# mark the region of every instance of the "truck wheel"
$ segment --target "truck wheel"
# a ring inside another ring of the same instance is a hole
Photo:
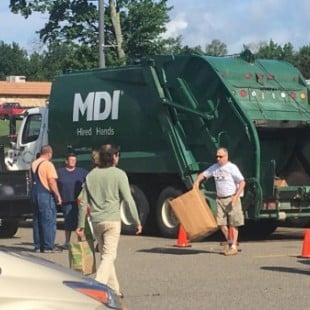
[[[143,192],[138,186],[134,185],[130,185],[132,195],[135,201],[142,226],[145,224],[150,211],[149,203],[148,200]],[[123,202],[122,201],[120,209],[122,226],[122,233],[125,234],[135,234],[136,230],[136,225],[133,220],[131,216],[131,214],[128,208],[124,202]]]
[[[16,233],[18,229],[18,221],[10,221],[2,220],[2,222],[0,228],[0,238],[12,238]]]
[[[179,222],[174,213],[170,205],[169,201],[184,193],[179,189],[172,187],[167,187],[160,193],[157,204],[156,212],[156,216],[158,228],[160,235],[164,237],[171,238],[176,238],[178,232]]]

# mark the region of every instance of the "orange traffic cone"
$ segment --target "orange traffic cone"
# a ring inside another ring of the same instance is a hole
[[[191,247],[191,245],[189,245],[185,229],[184,228],[181,224],[179,227],[179,229],[177,243],[175,246],[178,247]]]
[[[305,229],[304,238],[303,244],[301,257],[308,258],[310,258],[310,229]]]

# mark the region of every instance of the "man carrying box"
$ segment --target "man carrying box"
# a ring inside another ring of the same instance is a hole
[[[228,160],[228,150],[225,148],[219,148],[217,151],[216,158],[217,162],[198,175],[194,183],[194,187],[199,188],[200,183],[205,179],[214,177],[216,187],[217,199],[216,197],[217,209],[217,222],[227,242],[229,246],[224,249],[224,255],[234,255],[238,253],[237,245],[238,239],[238,227],[244,225],[244,217],[241,204],[240,195],[243,191],[246,183],[245,183],[244,178],[237,166]],[[233,234],[233,240],[230,242],[228,226],[231,226]]]

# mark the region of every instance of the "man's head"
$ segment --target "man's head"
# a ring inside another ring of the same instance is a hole
[[[66,162],[65,160],[66,166],[66,168],[69,169],[74,169],[76,166],[77,162],[77,158],[75,154],[73,153],[68,153],[66,157]]]
[[[112,144],[105,144],[100,147],[99,152],[100,163],[100,167],[108,167],[115,166],[118,164],[119,158],[120,147]]]
[[[40,157],[43,157],[49,160],[51,160],[53,155],[53,151],[51,146],[49,145],[43,145],[41,148],[40,153]]]
[[[216,157],[217,163],[222,166],[223,165],[227,163],[228,161],[228,150],[225,148],[220,148],[217,150]]]
[[[94,149],[93,151],[92,149],[91,157],[92,167],[96,167],[100,166],[100,162],[99,151],[98,149]]]

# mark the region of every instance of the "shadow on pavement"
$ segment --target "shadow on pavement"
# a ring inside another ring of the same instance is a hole
[[[168,248],[158,247],[156,248],[145,249],[139,250],[136,252],[149,253],[165,254],[172,255],[193,255],[205,253],[212,254],[223,254],[219,251],[214,251],[200,250],[188,248],[184,248],[172,247]]]
[[[301,269],[297,268],[283,267],[277,267],[271,266],[273,267],[264,266],[266,267],[261,267],[262,270],[264,270],[278,272],[282,272],[293,273],[297,274],[310,275],[310,270]]]

